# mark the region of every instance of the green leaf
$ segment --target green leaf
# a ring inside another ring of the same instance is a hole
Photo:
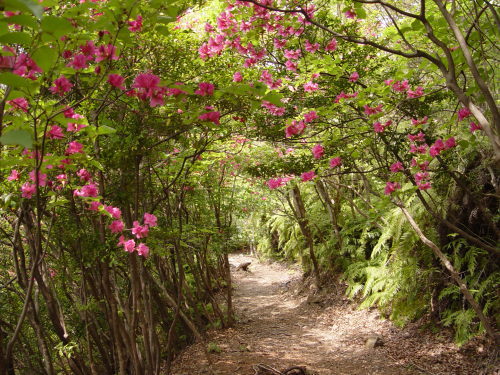
[[[0,143],[7,145],[20,145],[26,148],[31,148],[33,144],[32,134],[26,130],[20,129],[14,129],[7,132],[2,136],[0,138]]]
[[[283,97],[283,95],[279,93],[272,91],[274,92],[270,92],[263,97],[263,100],[267,101],[277,106],[283,106],[283,104],[281,101],[281,100]]]
[[[49,46],[42,46],[35,51],[32,55],[33,60],[45,71],[48,71],[53,64],[57,59],[57,51]]]
[[[6,9],[11,10],[15,10],[28,11],[32,14],[39,19],[42,19],[43,11],[43,7],[37,2],[33,0],[4,0],[4,4]]]
[[[28,15],[16,15],[8,18],[8,22],[11,23],[23,26],[29,27],[33,29],[37,29],[38,28],[38,24],[37,23],[33,17]]]
[[[59,38],[60,37],[69,33],[74,29],[70,22],[66,19],[62,17],[52,16],[47,16],[42,19],[41,26],[42,30],[49,34],[53,35]]]
[[[31,43],[31,35],[27,33],[23,32],[9,32],[9,33],[1,35],[0,38],[0,43],[5,44],[17,44],[27,46]]]
[[[31,81],[30,80],[9,72],[3,72],[5,73],[0,73],[0,83],[4,84],[11,87],[26,87],[30,85]]]
[[[105,125],[101,125],[98,129],[97,135],[103,135],[112,134],[116,132],[116,129],[113,128],[109,126]]]

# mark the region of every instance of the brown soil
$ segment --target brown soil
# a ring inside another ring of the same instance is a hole
[[[209,332],[207,342],[211,352],[212,372],[217,375],[241,375],[268,374],[272,372],[258,372],[254,366],[262,363],[281,372],[292,366],[305,366],[309,374],[322,375],[405,375],[432,374],[436,375],[455,374],[471,375],[476,374],[500,374],[491,355],[485,348],[483,343],[477,340],[461,350],[454,345],[449,334],[438,336],[423,331],[415,325],[400,329],[387,320],[382,319],[376,310],[358,310],[356,305],[345,297],[340,287],[320,293],[311,288],[306,295],[301,291],[300,272],[277,263],[260,263],[254,258],[240,254],[230,256],[235,287],[234,300],[238,322],[234,328]],[[186,349],[174,362],[173,375],[198,375],[211,373],[202,345],[198,343]],[[366,340],[375,335],[381,339],[381,344],[372,348],[366,347]],[[235,270],[238,265],[251,260],[249,272]]]

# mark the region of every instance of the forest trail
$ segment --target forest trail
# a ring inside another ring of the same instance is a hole
[[[457,349],[449,340],[440,339],[411,328],[401,330],[388,321],[380,318],[377,311],[357,310],[356,305],[347,299],[340,288],[337,293],[300,295],[295,289],[299,284],[300,272],[276,263],[259,263],[257,259],[241,254],[233,254],[230,258],[234,287],[234,303],[238,322],[234,328],[210,332],[207,342],[212,351],[213,370],[216,375],[238,375],[271,374],[271,372],[255,372],[254,365],[263,364],[281,371],[292,366],[305,366],[310,375],[353,375],[480,374],[470,358],[479,354]],[[188,348],[178,357],[173,366],[173,375],[194,375],[209,374],[201,343]],[[383,345],[372,348],[366,347],[366,341],[372,334],[381,337]],[[252,261],[248,272],[236,270],[237,265]]]

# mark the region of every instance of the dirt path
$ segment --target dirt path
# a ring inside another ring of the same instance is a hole
[[[281,265],[260,263],[254,258],[239,254],[231,256],[230,261],[233,267],[233,278],[235,285],[234,302],[239,323],[233,328],[222,331],[210,332],[209,345],[214,352],[211,356],[215,375],[255,375],[253,366],[261,363],[280,370],[296,365],[305,366],[311,374],[324,375],[358,375],[475,374],[482,373],[476,367],[481,354],[458,350],[449,340],[440,340],[410,328],[400,330],[387,321],[380,318],[376,311],[357,310],[355,305],[347,300],[340,290],[336,294],[329,290],[328,297],[317,295],[301,296],[291,290],[299,277],[299,272],[288,269]],[[207,364],[200,343],[186,349],[174,364],[173,375],[189,375],[208,374]],[[366,339],[372,335],[377,335],[382,338],[383,345],[372,348],[365,347]],[[235,271],[235,266],[251,260],[250,272]]]

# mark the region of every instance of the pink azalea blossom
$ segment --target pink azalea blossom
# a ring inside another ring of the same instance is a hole
[[[384,190],[384,194],[387,195],[389,195],[397,189],[401,189],[401,185],[397,182],[392,182],[388,181]]]
[[[336,39],[332,39],[325,47],[325,51],[335,51],[337,47],[337,43]]]
[[[73,85],[65,76],[61,75],[60,77],[56,79],[53,83],[53,86],[50,87],[50,91],[54,94],[57,94],[61,96],[65,94],[66,92],[70,91],[73,86]]]
[[[28,101],[24,98],[20,97],[22,98],[17,98],[7,101],[7,104],[11,105],[11,106],[13,110],[17,110],[18,109],[24,111],[22,112],[27,112],[28,110],[29,105]]]
[[[25,198],[30,199],[36,192],[36,188],[35,184],[31,184],[27,182],[26,182],[22,185],[21,189],[22,193],[22,197]]]
[[[295,50],[285,50],[284,53],[284,57],[289,60],[296,60],[300,58],[301,54],[301,50],[299,49]]]
[[[96,62],[100,62],[108,59],[111,60],[118,60],[119,58],[116,54],[116,48],[113,44],[109,44],[107,45],[102,45],[98,47],[95,59]]]
[[[298,64],[295,62],[291,60],[287,60],[285,63],[285,65],[286,69],[292,71],[296,72],[297,70]]]
[[[107,205],[105,205],[104,208],[112,217],[116,219],[120,219],[121,217],[121,211],[119,208]]]
[[[306,51],[313,54],[314,53],[318,50],[320,46],[319,43],[312,43],[308,40],[306,40],[305,43],[305,47]]]
[[[304,182],[311,180],[316,177],[316,175],[314,171],[308,171],[310,172],[305,172],[301,174],[301,180]]]
[[[242,76],[241,72],[235,72],[233,75],[233,82],[241,82],[243,80],[243,76]]]
[[[47,184],[47,174],[41,173],[43,172],[38,171],[38,176],[35,174],[35,170],[31,170],[33,171],[29,172],[29,176],[32,182],[36,184],[37,182],[37,176],[38,178],[38,185],[41,186],[46,186]]]
[[[144,224],[148,225],[149,227],[153,227],[157,226],[157,218],[155,215],[147,213],[145,213],[143,218]]]
[[[320,159],[324,154],[324,149],[322,145],[320,144],[318,144],[314,146],[311,151],[312,151],[313,157],[316,159]]]
[[[329,164],[330,168],[333,168],[341,166],[342,162],[341,157],[335,157],[331,159],[330,158]]]
[[[446,150],[447,149],[451,148],[456,147],[456,142],[454,137],[450,137],[444,142],[444,146]]]
[[[286,39],[277,39],[275,38],[273,42],[275,48],[278,49],[282,49],[286,45],[287,41]]]
[[[92,211],[98,211],[100,206],[101,206],[101,203],[98,201],[92,201],[90,204],[88,209]]]
[[[124,250],[130,253],[133,253],[135,249],[135,241],[132,239],[131,239],[124,242],[123,241],[124,249]],[[124,239],[121,238],[120,241],[122,242]]]
[[[425,116],[424,118],[420,120],[416,119],[413,119],[412,117],[411,121],[412,125],[416,126],[424,124],[426,124],[428,120],[428,116]]]
[[[134,234],[138,239],[141,238],[147,237],[149,231],[149,227],[146,225],[141,226],[138,221],[134,221],[133,223],[132,234]]]
[[[269,189],[275,189],[280,187],[284,185],[283,179],[281,178],[277,178],[275,179],[271,179],[267,181],[267,186],[268,184]]]
[[[394,173],[396,173],[403,170],[403,164],[399,161],[394,163],[390,166],[390,171]]]
[[[132,32],[140,32],[142,28],[142,21],[143,19],[141,15],[138,15],[136,19],[137,20],[129,21],[128,20],[129,27],[128,29]]]
[[[346,18],[355,19],[357,16],[354,10],[347,10],[344,14]]]
[[[414,91],[412,90],[408,90],[407,93],[407,97],[410,98],[418,98],[424,95],[424,92],[422,87],[418,86]]]
[[[425,182],[417,184],[418,185],[418,189],[421,190],[427,190],[431,188],[431,184],[428,180],[427,182]]]
[[[294,135],[300,135],[304,131],[306,127],[306,123],[303,121],[297,121],[293,120],[291,125],[286,127],[285,130],[285,137],[288,138],[292,137]]]
[[[92,60],[97,52],[97,49],[93,41],[87,41],[86,44],[78,46],[81,53],[85,56],[86,56],[87,60]]]
[[[373,125],[374,132],[379,133],[383,132],[385,130],[383,126],[380,122],[376,121]]]
[[[114,220],[109,226],[110,231],[113,233],[119,233],[123,231],[124,229],[124,223],[120,220]]]
[[[408,80],[403,80],[405,81],[397,81],[392,84],[392,89],[395,91],[400,92],[404,92],[408,90],[409,89],[409,85]]]
[[[16,170],[11,170],[11,173],[7,179],[9,181],[11,181],[18,180],[20,176],[20,173]]]
[[[464,107],[462,107],[462,108],[458,110],[458,114],[457,114],[459,122],[466,118],[470,116],[472,114],[470,110],[468,108]]]
[[[367,115],[373,115],[382,112],[383,105],[381,104],[376,107],[371,107],[367,105],[364,105],[364,113]]]
[[[57,125],[52,125],[50,129],[47,133],[47,136],[51,139],[60,139],[64,138],[64,136],[62,128]]]
[[[122,90],[125,90],[125,87],[123,85],[124,81],[124,77],[118,74],[110,74],[108,77],[108,78],[107,82],[111,85]]]
[[[140,243],[137,247],[137,251],[139,256],[147,257],[149,253],[149,249],[148,246],[142,243]]]
[[[87,61],[88,61],[86,56],[82,54],[78,54],[74,56],[72,61],[67,64],[68,67],[71,67],[75,69],[76,70],[84,69],[88,67]]]
[[[82,186],[82,188],[78,190],[74,190],[73,194],[76,196],[83,197],[97,197],[99,193],[97,186],[93,183],[92,183]]]
[[[482,130],[482,127],[478,124],[477,124],[474,122],[470,122],[469,129],[471,133],[473,133],[478,130]]]
[[[306,123],[310,123],[311,122],[317,118],[319,117],[315,111],[310,111],[304,115],[304,120]]]
[[[351,82],[355,82],[359,79],[359,75],[356,71],[354,72],[350,75],[350,76],[348,81]]]
[[[220,112],[218,111],[211,111],[202,114],[197,118],[203,121],[207,121],[212,122],[217,125],[221,124],[220,123]]]
[[[319,89],[319,85],[318,84],[311,81],[309,81],[303,85],[305,93],[306,92],[313,92]]]
[[[82,144],[76,141],[71,141],[73,142],[70,142],[66,150],[66,154],[69,155],[71,155],[77,153],[84,153]]]
[[[201,82],[200,84],[199,82],[199,86],[198,90],[195,91],[195,94],[202,96],[208,96],[213,95],[214,89],[214,85],[210,83],[206,82]]]
[[[81,178],[80,179],[86,182],[90,181],[92,177],[90,173],[85,169],[81,169],[77,172],[77,176]]]

